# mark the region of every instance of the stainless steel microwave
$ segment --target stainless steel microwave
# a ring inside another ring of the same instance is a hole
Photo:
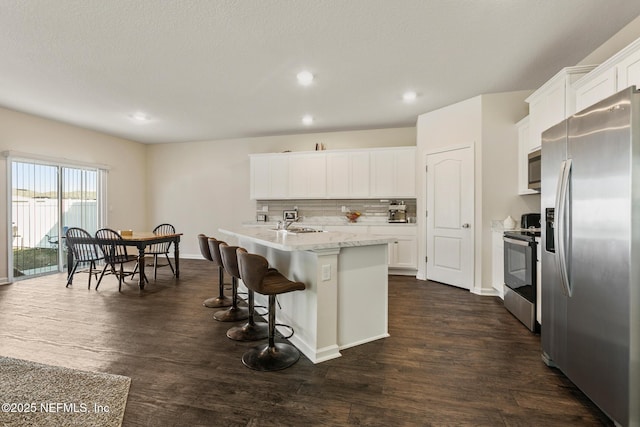
[[[539,149],[528,154],[528,188],[539,192],[541,188],[541,150]]]

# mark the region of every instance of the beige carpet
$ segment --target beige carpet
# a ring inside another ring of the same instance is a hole
[[[0,427],[36,426],[121,426],[123,418],[131,379],[123,376],[90,372],[42,364],[0,356],[0,403],[2,407],[0,414]]]

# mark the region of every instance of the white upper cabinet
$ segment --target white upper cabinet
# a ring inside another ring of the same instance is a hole
[[[575,83],[574,87],[576,95],[576,112],[584,109],[605,98],[633,85],[640,89],[640,38],[611,57]]]
[[[528,142],[527,153],[541,147],[541,134],[550,127],[560,122],[575,112],[575,97],[571,86],[574,82],[596,67],[592,66],[577,66],[564,68],[526,99],[529,104],[529,125],[530,137]]]
[[[415,183],[415,161],[416,151],[415,147],[407,147],[409,148],[377,150],[371,151],[370,190],[371,197],[397,198],[401,197],[410,198],[416,198]]]
[[[357,198],[415,198],[415,147],[308,152],[259,154],[250,155],[250,198],[255,199],[290,199]]]
[[[250,157],[250,199],[276,199],[287,198],[289,195],[289,161],[288,157],[277,155],[256,155]]]
[[[626,53],[629,53],[620,62],[616,68],[618,92],[630,86],[635,85],[637,89],[640,89],[640,41],[630,45]]]
[[[531,149],[530,138],[529,115],[518,122],[516,125],[518,129],[518,194],[522,195],[529,194],[536,194],[537,192],[528,188],[528,155]]]
[[[338,198],[364,198],[369,197],[369,176],[370,166],[369,151],[345,151],[343,152],[327,152],[326,164],[327,170],[327,197]]]
[[[611,68],[592,77],[589,74],[575,83],[574,87],[576,98],[576,112],[580,111],[609,96],[617,93],[617,76],[615,68]]]
[[[306,154],[300,154],[294,153],[289,155],[289,197],[301,199],[306,198],[323,198],[327,195],[326,176],[326,155],[322,152],[314,152]]]

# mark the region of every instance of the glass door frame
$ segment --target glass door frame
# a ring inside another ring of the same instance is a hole
[[[66,260],[63,248],[64,243],[62,236],[64,216],[62,211],[63,205],[63,182],[62,172],[65,168],[80,169],[96,171],[96,201],[97,205],[96,220],[96,228],[102,228],[107,222],[107,180],[109,168],[107,165],[72,161],[68,159],[61,159],[12,151],[7,151],[2,153],[6,159],[7,185],[7,266],[9,283],[21,279],[14,278],[13,237],[13,178],[12,174],[14,162],[22,162],[40,165],[57,167],[58,180],[57,184],[58,196],[57,202],[58,214],[57,228],[58,236],[58,267],[57,272],[63,272]],[[28,276],[33,277],[44,274],[51,274],[57,271]]]

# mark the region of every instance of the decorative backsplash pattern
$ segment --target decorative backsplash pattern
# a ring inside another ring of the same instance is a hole
[[[388,212],[389,204],[394,200],[366,199],[343,199],[337,200],[333,199],[329,200],[320,199],[316,200],[309,200],[305,199],[295,200],[256,200],[256,214],[267,214],[267,221],[277,221],[282,219],[283,211],[298,208],[298,215],[303,217],[303,219],[320,218],[327,218],[337,217],[344,218],[345,214],[342,210],[343,205],[348,210],[361,212],[362,216],[360,218],[361,221],[372,220],[385,221],[388,217]],[[416,199],[398,199],[397,201],[403,200],[406,205],[407,217],[416,217]],[[265,206],[267,211],[262,210]]]

